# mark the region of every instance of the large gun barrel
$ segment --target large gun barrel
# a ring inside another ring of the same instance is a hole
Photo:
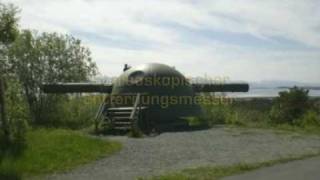
[[[223,83],[219,84],[192,84],[193,90],[196,92],[248,92],[249,90],[249,84],[247,83]]]
[[[111,93],[112,89],[112,85],[108,84],[83,83],[55,83],[51,84],[42,84],[40,88],[43,92],[48,93]],[[245,83],[223,83],[221,84],[192,84],[192,89],[193,87],[194,92],[248,92],[249,90],[249,84]]]
[[[41,87],[40,87],[43,92],[48,93],[110,93],[112,90],[112,85],[103,84],[85,83],[55,83],[53,84],[42,84]]]

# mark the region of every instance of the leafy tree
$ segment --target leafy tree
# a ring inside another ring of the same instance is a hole
[[[62,98],[54,95],[52,96],[42,94],[39,87],[43,83],[66,82],[73,82],[86,81],[91,77],[95,75],[97,71],[96,65],[91,58],[89,49],[83,47],[80,40],[68,35],[62,35],[55,33],[44,33],[40,34],[27,30],[23,30],[9,51],[10,62],[22,85],[25,96],[29,105],[32,119],[36,122],[41,123],[42,115],[47,111],[44,108]]]
[[[6,87],[6,79],[9,74],[9,65],[7,53],[9,47],[11,43],[15,40],[17,35],[18,35],[18,26],[17,21],[18,23],[17,13],[18,11],[16,7],[10,4],[8,5],[0,3],[0,110],[1,118],[0,116],[1,122],[0,120],[1,124],[0,123],[2,133],[4,134],[4,138],[8,141],[10,136],[10,131],[9,122],[7,116],[5,96],[6,95],[5,91]]]
[[[0,38],[0,42],[4,44],[5,45],[7,45],[13,42],[18,34],[18,26],[17,22],[18,22],[17,14],[18,10],[15,6],[11,4],[7,5],[0,3],[0,34],[1,34]]]
[[[273,106],[270,113],[270,117],[273,122],[278,123],[285,123],[294,124],[296,120],[297,120],[303,116],[305,112],[309,109],[310,105],[309,103],[309,99],[308,95],[309,91],[301,88],[296,87],[292,87],[289,91],[283,91],[279,93],[279,97],[276,98]]]

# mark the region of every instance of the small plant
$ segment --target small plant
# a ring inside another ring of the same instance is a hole
[[[129,137],[138,138],[139,138],[143,137],[143,133],[139,130],[135,128],[132,128],[130,132],[128,134]]]
[[[189,125],[190,126],[207,126],[208,124],[208,118],[203,115],[204,116],[194,117],[187,117],[185,118]]]

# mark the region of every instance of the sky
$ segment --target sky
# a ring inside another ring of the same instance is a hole
[[[256,81],[274,80],[279,81],[295,81],[320,84],[320,0],[186,0],[0,0],[6,3],[13,3],[21,9],[20,16],[20,27],[26,29],[34,29],[40,31],[65,33],[70,34],[82,40],[83,44],[89,48],[101,74],[107,76],[116,76],[120,74],[125,63],[133,66],[145,63],[157,62],[167,64],[174,67],[187,76],[208,76],[214,78],[227,77],[233,80]]]

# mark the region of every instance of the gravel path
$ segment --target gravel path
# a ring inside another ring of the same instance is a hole
[[[112,156],[78,168],[70,172],[59,174],[50,175],[46,179],[74,179],[78,180],[87,179],[107,180],[122,179],[134,179],[137,177],[155,175],[170,171],[178,170],[190,167],[195,167],[209,165],[228,165],[241,162],[251,163],[277,159],[294,155],[298,155],[317,152],[320,150],[320,136],[302,136],[298,134],[292,134],[276,132],[269,130],[244,129],[232,128],[218,127],[213,129],[187,132],[165,133],[155,137],[149,137],[137,139],[120,136],[108,137],[106,138],[117,140],[123,143],[124,147],[121,151]]]
[[[320,166],[320,157],[313,157],[313,158],[295,161],[283,164],[279,164],[269,167],[261,168],[257,170],[251,171],[238,175],[236,175],[224,178],[221,180],[319,180],[320,174],[319,168]]]

